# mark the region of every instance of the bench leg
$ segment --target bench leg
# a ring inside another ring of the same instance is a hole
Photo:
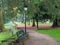
[[[19,43],[15,43],[14,45],[21,45]]]
[[[24,41],[22,41],[22,45],[24,45]]]
[[[22,41],[18,43],[21,45],[24,45],[24,41]]]

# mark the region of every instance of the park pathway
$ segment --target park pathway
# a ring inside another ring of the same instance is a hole
[[[25,44],[26,45],[59,45],[55,40],[47,35],[45,35],[38,33],[34,30],[27,30],[27,32],[28,32],[30,37],[29,38],[29,39],[24,42]]]

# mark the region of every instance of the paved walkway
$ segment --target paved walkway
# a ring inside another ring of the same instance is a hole
[[[29,39],[25,41],[25,45],[58,45],[58,43],[52,38],[47,35],[40,34],[36,32],[33,30],[27,30],[30,36],[30,38]]]

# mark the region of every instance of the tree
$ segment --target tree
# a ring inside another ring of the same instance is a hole
[[[0,0],[0,31],[4,31],[3,27],[4,29],[4,24],[3,20],[2,16],[3,18],[3,14],[2,14],[4,11],[2,7],[2,0]]]
[[[38,19],[39,11],[40,11],[38,7],[39,6],[39,2],[38,4],[39,0],[37,0],[37,3],[36,1],[36,0],[31,4],[30,11],[32,15],[29,16],[32,16],[33,24],[32,25],[34,28],[35,24],[35,20],[37,23],[37,29],[38,27]]]
[[[46,14],[50,15],[50,13],[52,17],[53,15],[53,19],[51,20],[53,20],[53,24],[52,27],[55,27],[60,26],[60,17],[59,19],[60,15],[60,2],[59,4],[60,0],[43,0],[40,4],[39,8],[40,6],[40,13],[42,14]]]
[[[17,8],[18,1],[17,3],[16,1],[18,0],[0,0],[0,30],[2,30],[3,32],[4,28],[4,24],[14,19],[15,18],[16,18],[17,13],[17,9],[13,9],[16,8]]]
[[[0,31],[4,31],[3,27],[4,29],[4,25],[3,22],[4,24],[3,20],[2,16],[3,17],[2,15],[2,11],[0,9]]]

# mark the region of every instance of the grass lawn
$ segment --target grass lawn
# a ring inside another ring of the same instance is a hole
[[[49,30],[37,30],[38,33],[46,34],[52,37],[60,43],[60,29],[51,29]]]

